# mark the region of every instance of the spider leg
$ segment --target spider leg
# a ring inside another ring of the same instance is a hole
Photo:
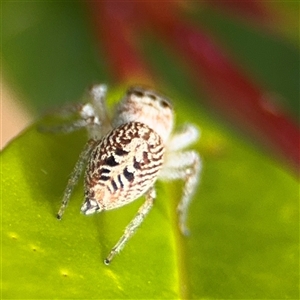
[[[146,195],[146,200],[144,203],[139,209],[137,214],[127,226],[125,229],[124,233],[121,237],[117,243],[112,249],[104,261],[105,265],[109,265],[115,255],[119,253],[141,224],[144,220],[146,216],[149,212],[153,206],[153,203],[156,197],[156,195],[154,187],[153,187],[148,190],[148,191]]]
[[[79,119],[81,120],[77,120],[71,123],[62,124],[62,125],[48,127],[44,126],[39,126],[38,130],[41,132],[46,133],[52,133],[54,134],[58,133],[62,133],[67,134],[85,127],[87,127],[87,121],[85,120]]]
[[[43,125],[38,128],[40,132],[51,133],[70,133],[78,130],[82,128],[87,128],[88,132],[96,131],[97,132],[101,132],[101,127],[102,123],[97,115],[95,110],[91,103],[81,104],[82,105],[75,104],[72,109],[72,114],[70,110],[69,118],[70,117],[77,114],[80,118],[67,123],[62,124],[55,126],[43,126]]]
[[[179,216],[179,227],[183,235],[188,235],[189,231],[186,225],[188,210],[190,204],[194,193],[199,181],[199,177],[201,172],[202,166],[201,159],[197,152],[190,150],[192,151],[175,152],[169,153],[166,158],[165,164],[159,175],[160,179],[165,180],[169,180],[184,179],[184,184],[183,195],[178,205],[177,209]]]
[[[196,127],[191,124],[185,124],[185,125],[172,135],[169,140],[167,144],[167,147],[168,151],[172,151],[172,152],[180,150],[185,148],[194,142],[199,139],[200,132],[199,131]]]
[[[92,99],[93,106],[95,109],[96,114],[103,124],[110,123],[108,114],[107,113],[106,101],[107,87],[105,84],[99,84],[91,87],[90,92],[89,92]]]
[[[70,117],[75,115],[79,115],[80,119],[78,119],[68,123],[56,126],[50,127],[40,126],[39,129],[41,132],[58,133],[69,133],[78,130],[82,128],[86,128],[89,134],[89,138],[94,139],[99,139],[106,133],[111,129],[111,126],[107,111],[105,104],[106,95],[107,87],[103,84],[99,84],[101,85],[96,85],[91,88],[89,93],[92,101],[85,104],[75,104],[67,106],[61,109],[57,114],[64,118]]]
[[[87,112],[87,116],[92,118],[91,126],[88,126],[87,128],[89,135],[89,137],[95,139],[99,139],[103,137],[106,133],[112,129],[110,118],[108,112],[106,105],[106,101],[107,87],[105,84],[99,84],[91,87],[89,92],[92,99],[91,108]],[[80,115],[84,118],[84,115]]]
[[[72,193],[80,177],[87,160],[89,158],[90,154],[94,147],[95,143],[95,141],[91,139],[86,144],[83,150],[80,155],[78,160],[72,172],[67,184],[64,194],[61,206],[58,212],[57,217],[59,219],[61,219],[67,206],[70,199]]]

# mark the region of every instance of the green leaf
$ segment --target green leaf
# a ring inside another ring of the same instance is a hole
[[[181,236],[177,227],[176,205],[180,199],[182,183],[157,183],[157,202],[141,227],[109,267],[103,264],[104,259],[142,203],[143,198],[121,208],[89,217],[80,214],[79,210],[83,196],[82,180],[78,185],[63,218],[60,222],[55,218],[68,177],[86,140],[84,132],[78,132],[67,135],[57,134],[43,134],[37,131],[37,123],[28,129],[6,147],[1,155],[2,163],[2,299],[54,299],[79,298],[92,299],[141,298],[164,299],[193,298],[212,299],[281,298],[298,299],[299,234],[298,225],[299,210],[298,201],[299,183],[281,167],[243,140],[235,138],[206,116],[189,108],[183,102],[175,101],[179,124],[187,120],[198,124],[202,131],[202,137],[195,147],[202,155],[204,162],[202,181],[191,207],[189,218],[191,235],[188,239]],[[116,92],[111,98],[118,99]]]

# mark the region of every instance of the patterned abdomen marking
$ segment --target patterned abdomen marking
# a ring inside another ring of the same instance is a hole
[[[105,137],[100,141],[91,154],[87,167],[85,185],[85,197],[86,201],[92,200],[96,201],[99,206],[99,211],[113,209],[124,205],[134,200],[145,193],[154,183],[156,179],[163,162],[164,147],[162,142],[160,136],[146,125],[138,122],[131,122],[120,126],[113,130]]]

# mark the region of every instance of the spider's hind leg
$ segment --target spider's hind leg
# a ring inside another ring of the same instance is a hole
[[[173,180],[180,179],[184,180],[183,194],[177,208],[179,217],[179,225],[181,232],[186,236],[189,232],[186,223],[187,219],[188,209],[196,188],[198,184],[202,166],[201,159],[198,153],[192,150],[183,150],[198,139],[200,133],[198,129],[191,124],[185,124],[181,129],[171,136],[168,142],[164,165],[159,176],[162,180]]]
[[[169,152],[173,152],[181,150],[187,147],[199,139],[200,133],[201,133],[198,128],[191,124],[185,124],[177,131],[170,138],[167,145],[167,149]]]
[[[189,206],[199,181],[202,165],[200,157],[196,151],[189,150],[191,151],[176,152],[170,153],[167,157],[166,163],[160,174],[160,178],[163,180],[173,180],[180,179],[184,180],[183,194],[177,208],[178,213],[179,217],[179,227],[183,235],[188,235],[189,231],[186,224]]]

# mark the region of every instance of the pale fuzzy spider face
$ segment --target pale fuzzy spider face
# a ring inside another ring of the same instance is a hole
[[[136,216],[127,226],[123,235],[105,260],[106,265],[110,263],[116,253],[120,251],[151,209],[156,196],[155,189],[156,180],[167,180],[182,179],[185,183],[182,197],[178,205],[179,221],[179,226],[183,234],[187,233],[186,222],[188,206],[197,185],[201,167],[201,162],[198,153],[192,150],[183,150],[198,138],[198,131],[193,125],[186,125],[176,132],[172,134],[173,124],[173,109],[167,98],[152,90],[138,86],[130,88],[117,106],[114,117],[110,119],[105,106],[106,85],[97,85],[92,88],[91,93],[92,101],[80,107],[79,113],[82,118],[67,126],[61,126],[60,129],[66,133],[84,127],[88,130],[90,139],[81,154],[72,173],[65,191],[61,207],[58,213],[58,218],[61,219],[76,184],[84,168],[86,168],[85,177],[85,190],[84,194],[85,200],[80,211],[86,215],[105,210],[109,210],[123,206],[145,194],[146,201],[140,208]]]
[[[117,107],[115,116],[113,122],[113,127],[114,127],[131,122],[141,122],[158,133],[165,143],[172,132],[174,119],[172,106],[169,100],[155,91],[139,86],[135,86],[130,88],[129,88],[126,94]]]

